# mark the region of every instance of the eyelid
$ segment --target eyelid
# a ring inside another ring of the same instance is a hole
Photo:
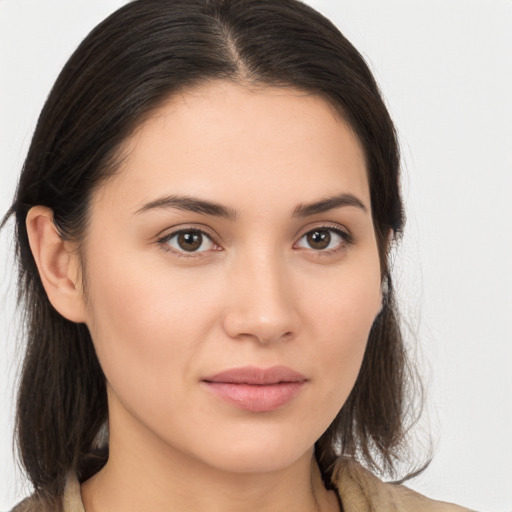
[[[300,247],[297,249],[308,250],[319,256],[335,253],[347,246],[352,245],[355,241],[353,236],[347,228],[336,223],[322,223],[311,226],[311,225],[301,230],[300,234],[297,238],[297,240],[294,244],[294,247],[308,234],[317,230],[324,230],[334,232],[342,238],[343,242],[339,248],[327,249],[322,250],[318,249]]]
[[[304,236],[312,231],[319,230],[330,230],[334,231],[344,238],[347,243],[354,243],[355,239],[353,235],[350,230],[346,227],[338,223],[332,222],[320,222],[311,224],[301,229],[296,236],[297,240],[301,239]]]
[[[155,239],[161,239],[169,237],[177,233],[185,231],[197,231],[202,233],[206,235],[215,241],[220,238],[209,226],[201,223],[183,223],[171,226],[168,226],[161,230],[155,235]]]
[[[157,244],[161,246],[164,250],[172,252],[179,256],[188,258],[193,257],[197,257],[211,251],[211,250],[216,251],[222,250],[222,247],[217,240],[217,236],[212,234],[210,229],[209,229],[204,226],[195,224],[197,225],[181,225],[163,230],[157,235],[156,240]],[[178,250],[167,243],[169,240],[183,232],[197,232],[208,238],[214,246],[214,249],[203,251],[192,251],[190,252]]]

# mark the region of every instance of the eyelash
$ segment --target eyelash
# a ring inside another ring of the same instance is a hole
[[[189,252],[171,247],[168,243],[174,238],[185,233],[195,233],[200,234],[207,239],[214,245],[216,251],[221,251],[222,249],[215,241],[211,234],[199,228],[190,228],[180,229],[164,236],[158,239],[157,242],[163,250],[171,252],[179,257],[186,258],[191,258],[198,257],[201,253],[206,251],[191,251]],[[342,239],[339,247],[328,250],[316,250],[310,247],[309,249],[315,256],[319,257],[334,254],[341,250],[345,247],[354,243],[352,235],[338,227],[330,225],[321,225],[307,231],[302,234],[294,246],[308,235],[317,231],[325,231],[334,233]]]
[[[188,252],[183,250],[179,250],[174,248],[169,245],[169,243],[173,238],[177,237],[181,234],[188,233],[196,233],[200,234],[207,239],[216,247],[219,249],[213,249],[218,251],[222,250],[218,244],[214,240],[211,234],[199,228],[193,227],[195,228],[190,228],[180,229],[164,236],[158,239],[157,242],[162,248],[165,251],[171,252],[179,257],[186,258],[193,258],[198,256],[202,251],[198,252],[194,251]]]
[[[302,234],[298,241],[300,241],[312,233],[326,231],[330,233],[334,233],[342,239],[338,247],[326,250],[316,250],[312,248],[307,249],[316,257],[329,256],[337,253],[344,248],[354,243],[352,235],[347,232],[336,226],[328,225],[321,225],[309,230]]]

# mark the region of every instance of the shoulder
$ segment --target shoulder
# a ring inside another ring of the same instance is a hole
[[[26,498],[16,505],[10,512],[51,512],[47,510],[47,509],[35,495]]]
[[[76,476],[74,473],[70,473],[66,480],[63,495],[57,498],[48,500],[39,497],[36,493],[22,501],[11,510],[11,512],[84,512],[80,491],[80,485]]]
[[[424,512],[469,512],[469,509],[448,503],[432,500],[402,485],[383,482],[355,461],[342,458],[337,464],[333,473],[333,482],[337,487],[345,512],[373,512],[377,510],[385,510],[389,512],[415,512],[420,510]]]

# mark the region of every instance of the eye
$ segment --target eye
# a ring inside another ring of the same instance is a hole
[[[296,247],[310,249],[317,251],[327,251],[339,249],[345,244],[349,242],[348,235],[338,229],[320,227],[312,230],[303,235],[299,240]]]
[[[188,230],[181,230],[168,235],[159,241],[161,243],[175,251],[182,253],[197,253],[215,249],[217,246],[207,234],[199,230],[190,229]]]

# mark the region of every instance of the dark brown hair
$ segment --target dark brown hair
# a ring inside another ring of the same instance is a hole
[[[385,292],[382,311],[374,322],[357,382],[341,411],[316,444],[316,456],[327,483],[334,463],[341,456],[357,458],[375,470],[392,474],[404,444],[407,389],[410,374],[396,312],[388,261],[390,233],[399,234],[404,222],[399,185],[399,151],[394,127],[373,77],[361,55],[330,21],[309,7],[295,0],[139,0],[128,3],[96,27],[85,39],[63,68],[42,110],[22,172],[14,202],[6,217],[15,215],[20,297],[26,312],[27,345],[17,403],[16,432],[21,461],[38,494],[47,502],[60,496],[67,472],[74,469],[82,481],[100,469],[108,457],[108,450],[96,448],[95,438],[107,418],[105,379],[97,359],[87,326],[66,320],[52,308],[46,296],[28,242],[25,224],[28,209],[37,204],[53,209],[55,223],[63,237],[79,241],[86,231],[90,194],[115,172],[120,145],[152,111],[178,91],[208,80],[229,80],[250,85],[292,86],[323,97],[335,107],[357,135],[365,151],[370,188],[373,221],[379,249]]]

